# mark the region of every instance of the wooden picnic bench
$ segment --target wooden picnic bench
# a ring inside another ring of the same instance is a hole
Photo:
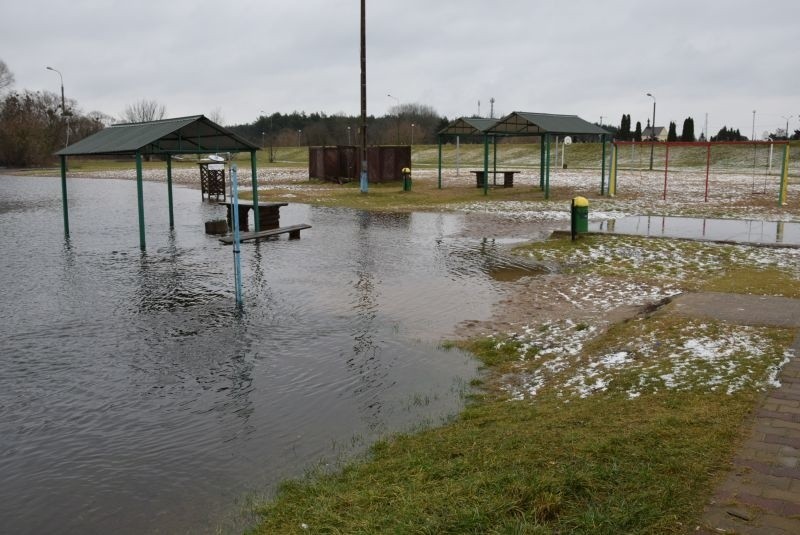
[[[276,229],[280,227],[279,218],[280,220],[280,208],[289,204],[285,202],[258,202],[260,230],[265,230]],[[238,204],[239,220],[239,225],[240,229],[245,231],[249,229],[249,211],[254,208],[253,201],[239,200]],[[229,199],[218,203],[227,207],[227,217],[229,228],[233,228],[233,224],[231,215],[233,202]]]
[[[290,239],[299,239],[301,230],[312,228],[311,225],[305,224],[299,224],[290,226],[272,229],[256,232],[244,232],[240,233],[240,241],[255,240],[275,236],[282,234],[288,234]],[[233,243],[233,236],[226,236],[219,238],[220,242],[229,245]]]
[[[497,175],[503,175],[503,186],[508,188],[513,187],[514,174],[519,173],[521,171],[501,170],[490,170],[488,172],[494,175],[494,185],[497,185]],[[478,188],[484,187],[484,170],[472,170],[471,173],[475,174]]]

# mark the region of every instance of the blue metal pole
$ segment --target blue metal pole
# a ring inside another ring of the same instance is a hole
[[[242,306],[241,260],[240,255],[239,209],[238,196],[238,186],[237,165],[233,162],[230,173],[232,192],[232,210],[233,232],[233,252],[234,258],[235,288],[236,304]]]

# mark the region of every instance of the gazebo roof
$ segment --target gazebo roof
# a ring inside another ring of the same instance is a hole
[[[463,117],[452,122],[438,133],[442,135],[471,135],[482,134],[498,122],[498,119],[473,118]]]
[[[611,135],[611,133],[598,126],[588,122],[575,115],[565,115],[523,112],[513,112],[498,121],[484,132],[488,134],[513,135],[540,135],[544,134],[573,135]]]
[[[58,156],[95,155],[126,155],[140,153],[144,155],[151,154],[186,154],[230,152],[249,152],[260,148],[225,128],[211,121],[202,115],[185,117],[138,123],[126,123],[112,125],[57,152]]]

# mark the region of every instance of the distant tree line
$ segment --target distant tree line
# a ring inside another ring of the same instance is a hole
[[[328,115],[321,112],[308,113],[296,111],[288,114],[276,112],[258,117],[254,122],[230,126],[228,128],[258,146],[310,146],[333,145],[360,145],[360,117],[341,114]],[[439,115],[432,107],[416,103],[408,103],[391,107],[387,115],[382,117],[367,116],[367,140],[370,145],[418,144],[436,143],[436,133],[448,124],[447,118]]]

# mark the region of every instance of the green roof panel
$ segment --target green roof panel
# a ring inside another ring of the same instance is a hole
[[[112,125],[57,152],[58,156],[95,155],[119,155],[140,153],[145,154],[166,154],[236,152],[259,150],[257,146],[201,115],[139,123],[125,123]]]

